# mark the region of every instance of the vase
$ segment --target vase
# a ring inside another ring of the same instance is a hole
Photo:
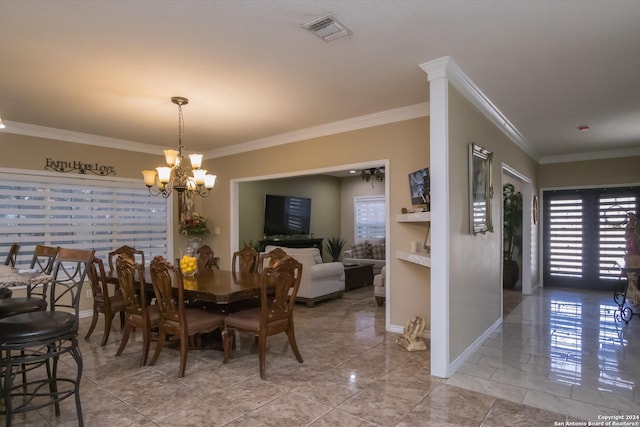
[[[202,245],[202,241],[201,237],[197,236],[192,236],[187,238],[187,246],[192,249],[194,253],[196,252],[198,248]]]

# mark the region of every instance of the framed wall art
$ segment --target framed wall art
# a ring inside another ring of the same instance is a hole
[[[493,231],[491,205],[491,200],[493,195],[492,182],[492,163],[493,153],[474,143],[469,145],[469,205],[470,233],[474,235]]]

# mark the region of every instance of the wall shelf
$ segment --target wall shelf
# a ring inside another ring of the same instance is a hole
[[[396,250],[396,258],[408,262],[425,267],[430,268],[430,254],[425,251],[412,252],[408,251]],[[395,217],[396,222],[401,223],[430,223],[431,219],[431,214],[430,210],[425,212],[420,212],[401,214],[397,214]]]
[[[421,212],[402,214],[397,214],[395,218],[396,222],[431,222],[431,211],[426,212]]]
[[[425,267],[430,268],[430,254],[426,252],[413,252],[397,250],[396,253],[396,258],[401,260],[419,265]]]

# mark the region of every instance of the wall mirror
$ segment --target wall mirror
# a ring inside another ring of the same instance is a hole
[[[469,145],[469,194],[470,232],[474,235],[493,231],[491,209],[491,200],[493,195],[492,182],[492,161],[493,153],[474,143]]]

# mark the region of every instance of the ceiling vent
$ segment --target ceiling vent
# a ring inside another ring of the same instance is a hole
[[[312,32],[325,41],[328,42],[344,37],[352,33],[344,24],[342,24],[330,15],[328,15],[303,25],[304,28]]]

